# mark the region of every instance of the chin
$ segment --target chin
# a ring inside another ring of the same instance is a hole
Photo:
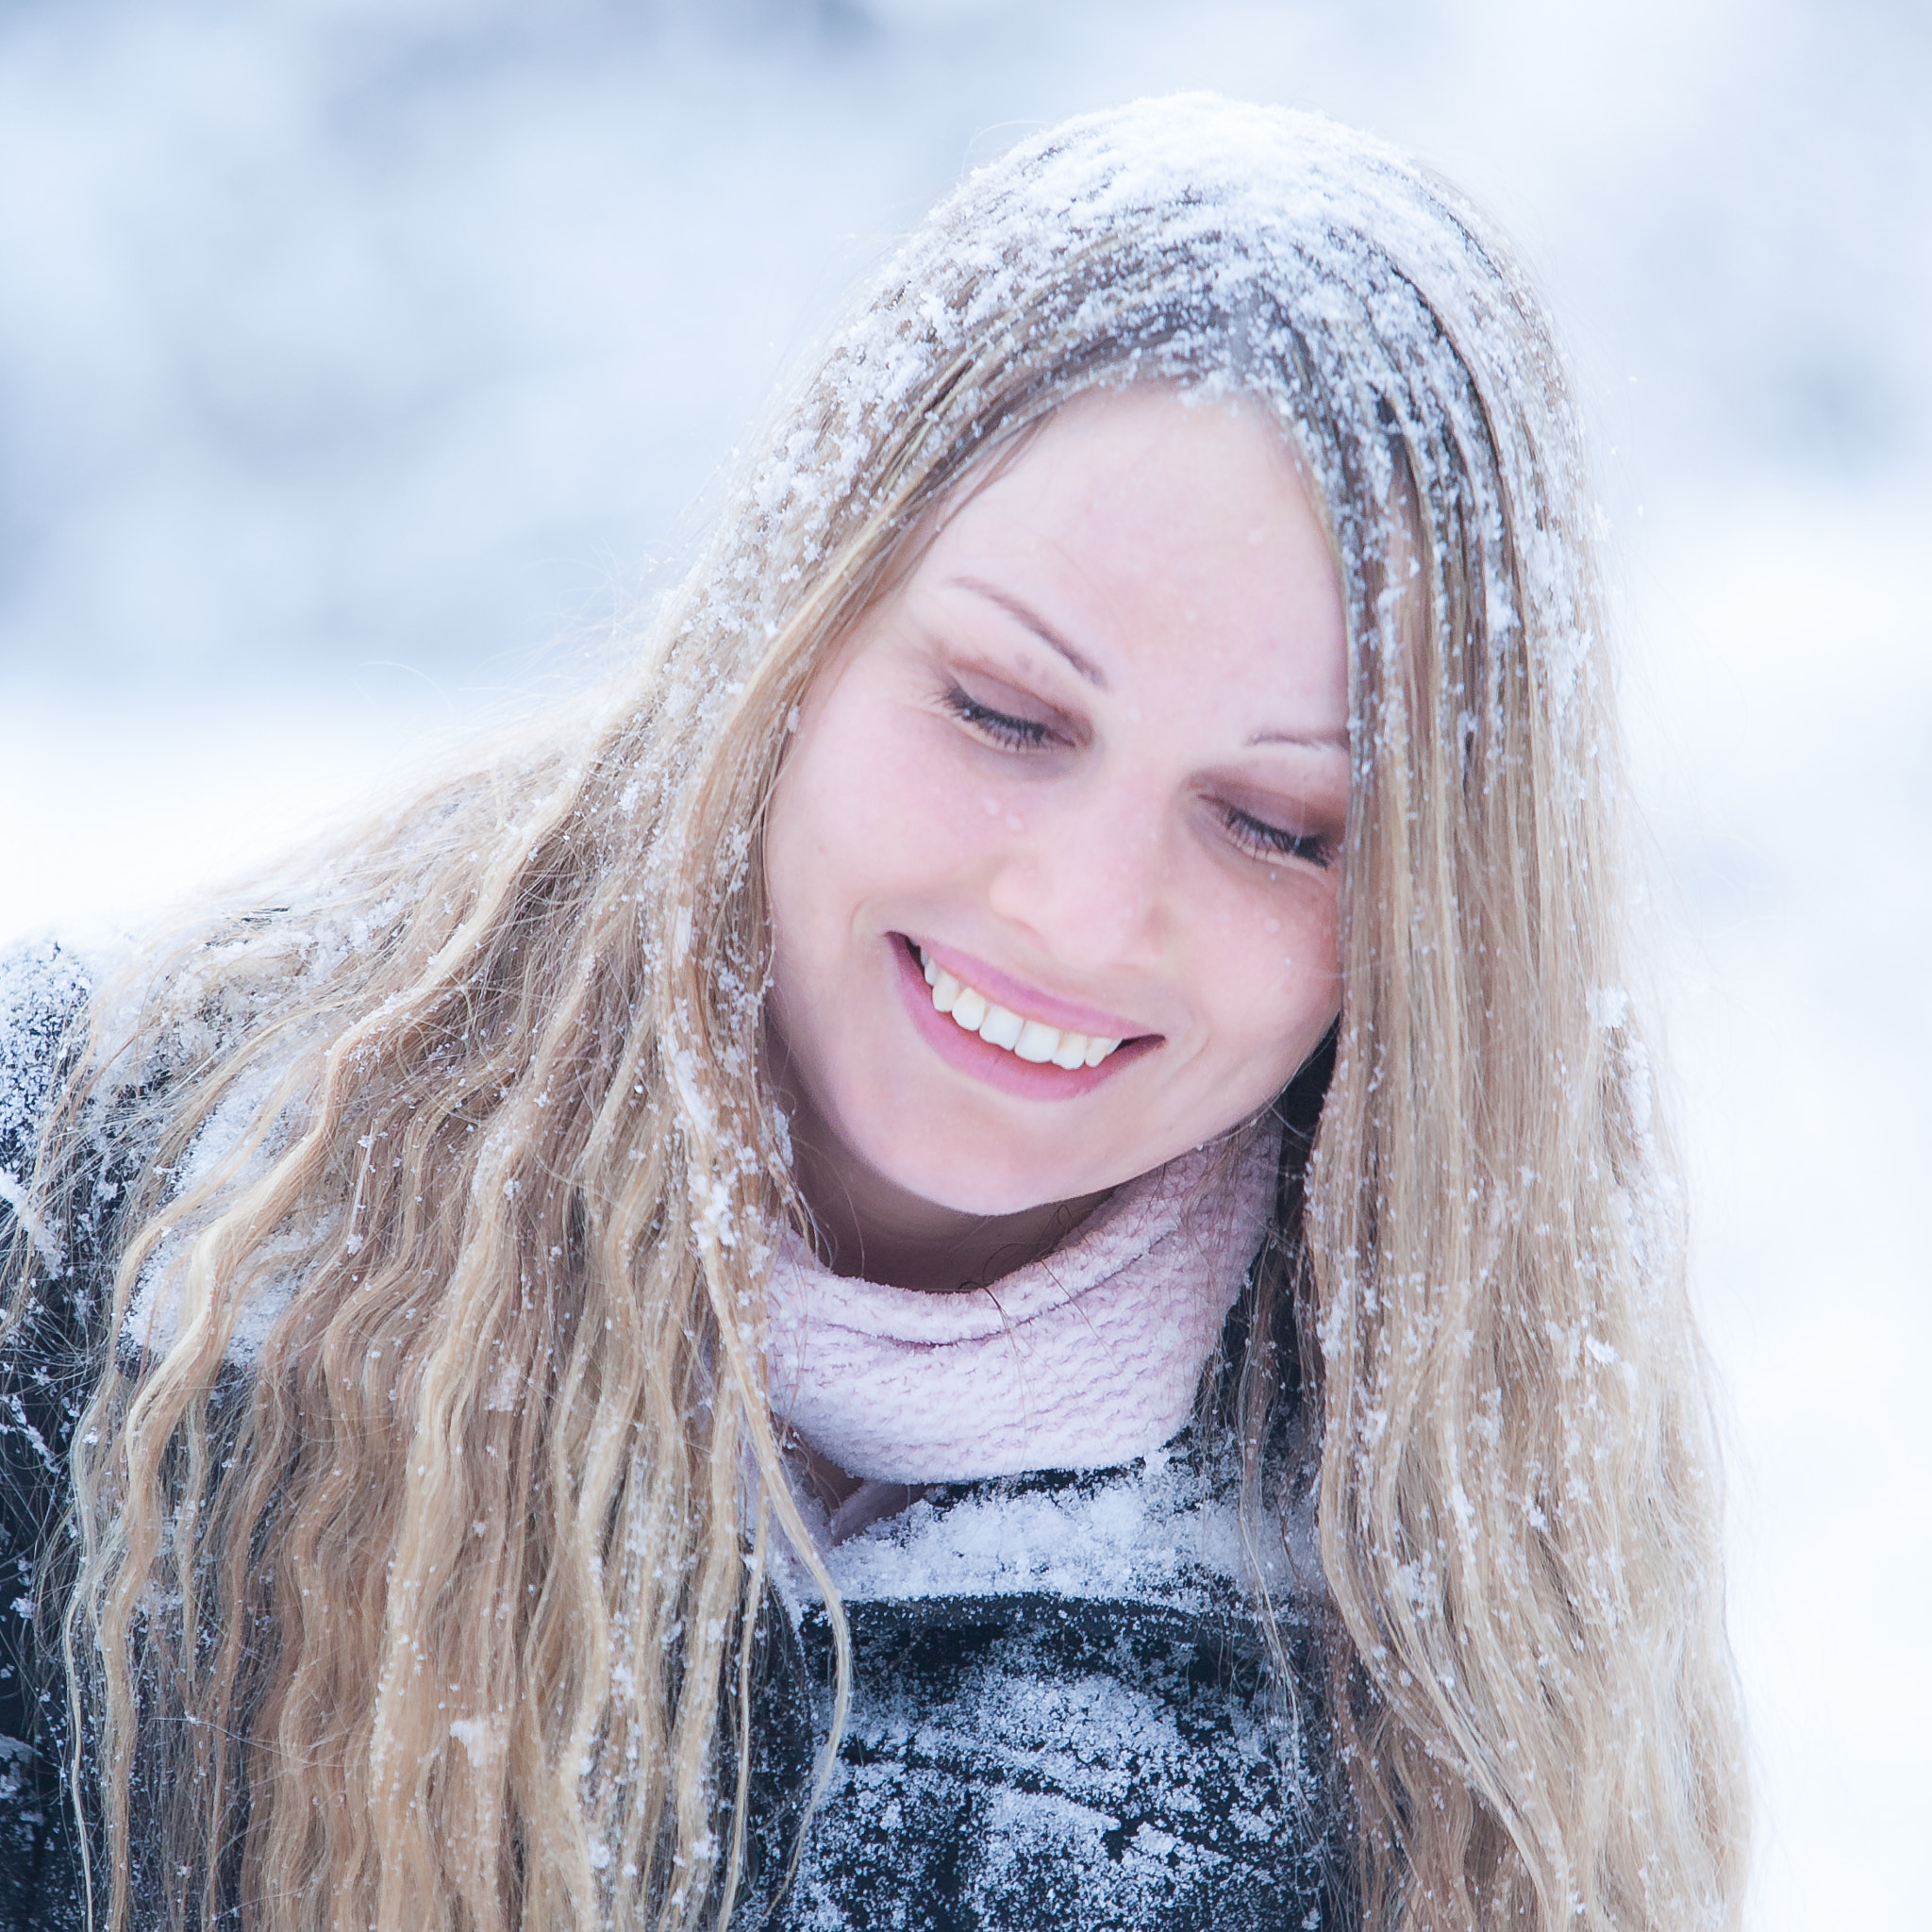
[[[1101,1185],[1084,1177],[1041,1175],[1036,1170],[1030,1176],[959,1174],[957,1171],[939,1176],[917,1173],[896,1174],[887,1170],[887,1178],[908,1193],[934,1206],[958,1213],[992,1219],[1023,1213],[1055,1203],[1099,1191]]]
[[[1054,1203],[1096,1192],[1112,1184],[1083,1163],[1077,1168],[1049,1164],[1037,1158],[1037,1151],[1023,1144],[1002,1149],[985,1148],[983,1158],[959,1159],[957,1150],[946,1158],[907,1160],[903,1141],[895,1147],[879,1148],[872,1155],[872,1165],[891,1185],[932,1205],[956,1212],[991,1218],[1024,1212]]]

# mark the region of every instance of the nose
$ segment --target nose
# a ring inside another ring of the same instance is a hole
[[[1124,782],[1079,788],[1077,795],[1030,799],[992,876],[988,902],[996,917],[1026,932],[1047,956],[1077,972],[1156,964],[1164,951],[1167,858],[1165,820],[1138,786]]]

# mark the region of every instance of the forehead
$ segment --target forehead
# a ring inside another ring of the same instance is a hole
[[[1056,408],[1033,427],[1017,452],[965,487],[947,522],[965,515],[983,499],[1016,500],[1074,516],[1084,504],[1117,517],[1185,503],[1220,517],[1246,500],[1259,509],[1284,495],[1320,510],[1294,440],[1265,402],[1239,391],[1144,382],[1086,389]]]
[[[1344,681],[1341,600],[1332,543],[1289,435],[1258,402],[1151,387],[1089,391],[1055,412],[1019,454],[958,502],[942,522],[916,574],[917,589],[927,596],[975,591],[1025,605],[1099,670],[1179,657],[1191,666],[1264,657],[1273,675],[1313,644],[1334,653],[1334,682]]]

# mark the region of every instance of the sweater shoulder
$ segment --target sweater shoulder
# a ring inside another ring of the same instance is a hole
[[[31,1198],[39,1146],[63,1081],[69,1075],[94,974],[80,957],[56,943],[39,942],[0,951],[0,1245],[11,1318],[0,1331],[0,1927],[32,1926],[41,1932],[80,1924],[78,1850],[64,1774],[72,1729],[53,1630],[71,1557],[69,1453],[91,1379],[82,1312],[88,1305],[102,1184],[92,1162],[52,1226],[41,1218]]]
[[[34,1155],[62,1069],[63,1052],[93,990],[94,974],[78,955],[52,941],[36,941],[0,950],[0,1203],[16,1214],[32,1173]]]

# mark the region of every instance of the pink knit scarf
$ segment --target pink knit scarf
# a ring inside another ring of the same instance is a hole
[[[1266,1225],[1278,1154],[1277,1136],[1272,1130],[1196,1150],[1117,1190],[1053,1253],[977,1291],[934,1293],[831,1274],[794,1234],[783,1243],[770,1291],[768,1369],[774,1417],[847,1474],[889,1484],[919,1484],[1053,1469],[1110,1468],[1159,1448],[1189,1421],[1203,1371]]]

